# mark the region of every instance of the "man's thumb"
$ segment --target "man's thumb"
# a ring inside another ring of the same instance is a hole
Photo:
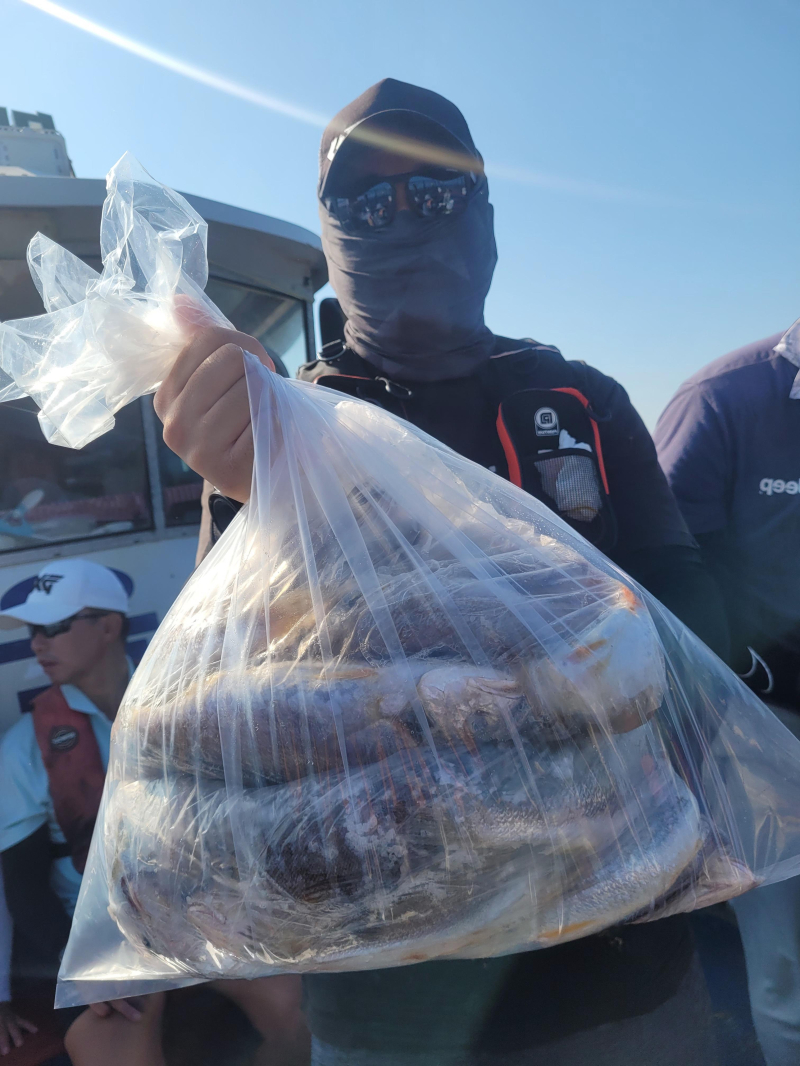
[[[173,304],[176,317],[184,332],[190,337],[202,329],[212,326],[219,326],[230,328],[229,324],[220,313],[214,314],[215,309],[206,305],[201,304],[197,299],[186,295],[175,295]]]

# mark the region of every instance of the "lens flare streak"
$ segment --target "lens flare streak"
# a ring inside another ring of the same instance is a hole
[[[328,117],[293,103],[255,89],[161,51],[100,24],[50,0],[19,0],[24,4],[131,54],[205,86],[259,107],[320,129],[328,125]],[[491,162],[489,169],[492,178],[517,184],[533,186],[580,198],[664,207],[685,208],[701,206],[695,202],[677,197],[646,191],[616,187]],[[396,134],[357,128],[349,135],[370,145],[413,157],[429,157],[430,163],[462,169],[480,170],[482,165],[472,158],[445,148],[435,149],[435,157],[431,155],[432,146],[428,144],[421,153],[419,142]]]
[[[165,53],[101,25],[49,0],[20,0],[25,4],[134,55],[206,86],[309,125],[324,129],[328,121],[326,117],[292,103],[254,89]]]

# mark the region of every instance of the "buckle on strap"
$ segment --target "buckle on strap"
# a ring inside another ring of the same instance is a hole
[[[335,339],[322,346],[317,355],[317,359],[322,362],[330,362],[335,360],[341,356],[344,352],[346,347],[341,339]]]
[[[385,377],[376,377],[374,380],[383,384],[386,392],[394,398],[406,399],[411,398],[414,394],[412,390],[397,383]]]

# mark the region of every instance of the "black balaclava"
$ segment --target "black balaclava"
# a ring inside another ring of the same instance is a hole
[[[497,258],[491,206],[481,158],[474,145],[464,117],[454,105],[434,92],[388,78],[373,86],[345,108],[328,125],[321,141],[319,194],[323,245],[331,283],[346,317],[345,338],[348,346],[386,375],[404,380],[428,382],[466,377],[490,357],[494,337],[484,323],[484,306]],[[397,150],[397,135],[406,147],[413,141],[425,143],[431,150],[431,161],[474,171],[479,177],[479,185],[471,194],[467,209],[459,217],[426,220],[409,211],[399,212],[389,227],[362,235],[349,235],[324,205],[323,198],[335,191],[339,175],[346,171],[347,157],[366,142]]]

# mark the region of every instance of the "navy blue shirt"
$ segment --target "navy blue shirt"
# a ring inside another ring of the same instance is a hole
[[[743,643],[765,655],[786,653],[800,655],[800,398],[790,398],[799,368],[774,349],[784,335],[777,334],[721,357],[685,382],[662,414],[654,436],[661,464],[686,520],[707,555],[720,555],[708,563],[722,563],[727,570],[728,600],[733,630]]]

